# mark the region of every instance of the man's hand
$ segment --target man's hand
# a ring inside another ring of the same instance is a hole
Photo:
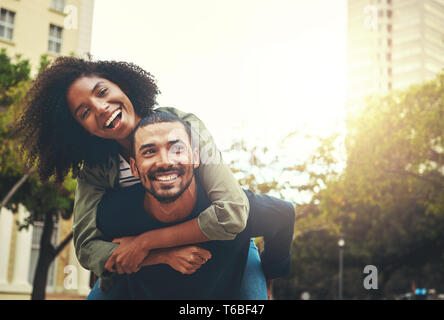
[[[165,251],[165,262],[177,271],[183,274],[192,274],[211,258],[211,253],[205,249],[195,246],[187,246],[181,247],[171,248]]]
[[[106,269],[111,272],[116,272],[119,274],[130,274],[139,271],[141,267],[143,261],[148,254],[149,250],[143,247],[136,237],[125,237],[121,238],[117,238],[113,240],[114,243],[118,243],[120,244],[108,260],[105,265]]]

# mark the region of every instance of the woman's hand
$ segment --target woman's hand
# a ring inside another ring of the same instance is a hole
[[[208,250],[192,245],[194,246],[177,247],[173,248],[165,249],[164,253],[164,259],[165,263],[169,265],[174,269],[179,272],[183,274],[192,274],[197,270],[211,258],[211,254]]]
[[[141,241],[135,237],[123,237],[121,238],[117,238],[113,240],[114,243],[118,243],[120,244],[108,260],[105,265],[106,269],[111,272],[116,272],[119,274],[130,274],[139,271],[142,266],[142,263],[148,254],[149,250],[143,246]]]

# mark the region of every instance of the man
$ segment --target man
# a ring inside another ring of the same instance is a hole
[[[140,257],[134,260],[133,255],[146,256],[141,265],[130,266],[125,270],[116,270],[126,280],[129,298],[138,299],[236,299],[239,290],[246,261],[251,237],[264,236],[265,244],[261,259],[265,276],[270,279],[287,275],[290,268],[290,248],[293,234],[294,216],[294,208],[290,203],[270,197],[256,195],[246,190],[251,208],[247,226],[234,240],[202,242],[198,247],[191,247],[188,258],[172,260],[167,258],[173,249],[149,250],[149,244],[143,241],[143,234],[148,231],[169,226],[194,218],[204,209],[209,206],[210,202],[194,172],[199,165],[199,153],[194,147],[190,127],[179,118],[167,113],[157,112],[141,121],[134,131],[132,137],[132,147],[131,170],[134,176],[142,179],[140,184],[106,195],[98,207],[97,226],[109,239],[122,238],[117,240],[121,243],[106,266],[110,270],[114,263],[121,260],[140,261]],[[125,237],[141,237],[137,246],[125,246]]]

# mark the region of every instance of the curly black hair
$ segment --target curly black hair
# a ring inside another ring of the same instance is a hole
[[[37,76],[25,98],[25,108],[17,125],[17,133],[23,139],[22,150],[28,168],[36,165],[41,180],[46,181],[53,176],[58,183],[62,183],[71,169],[73,176],[77,176],[84,164],[95,166],[106,162],[110,156],[118,154],[120,147],[114,140],[104,139],[90,135],[73,117],[69,110],[67,100],[67,90],[75,80],[84,76],[97,76],[108,80],[116,84],[128,97],[132,103],[136,114],[142,118],[151,114],[156,103],[156,97],[160,92],[152,75],[135,64],[115,61],[89,61],[72,57],[59,57],[48,67]]]

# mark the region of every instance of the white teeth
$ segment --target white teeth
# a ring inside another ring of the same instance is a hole
[[[120,112],[120,110],[116,110],[106,122],[105,125],[105,127],[108,127],[111,123],[117,116]]]
[[[173,174],[173,175],[164,176],[160,176],[156,177],[157,180],[164,181],[170,181],[175,179],[179,176],[177,174]]]

